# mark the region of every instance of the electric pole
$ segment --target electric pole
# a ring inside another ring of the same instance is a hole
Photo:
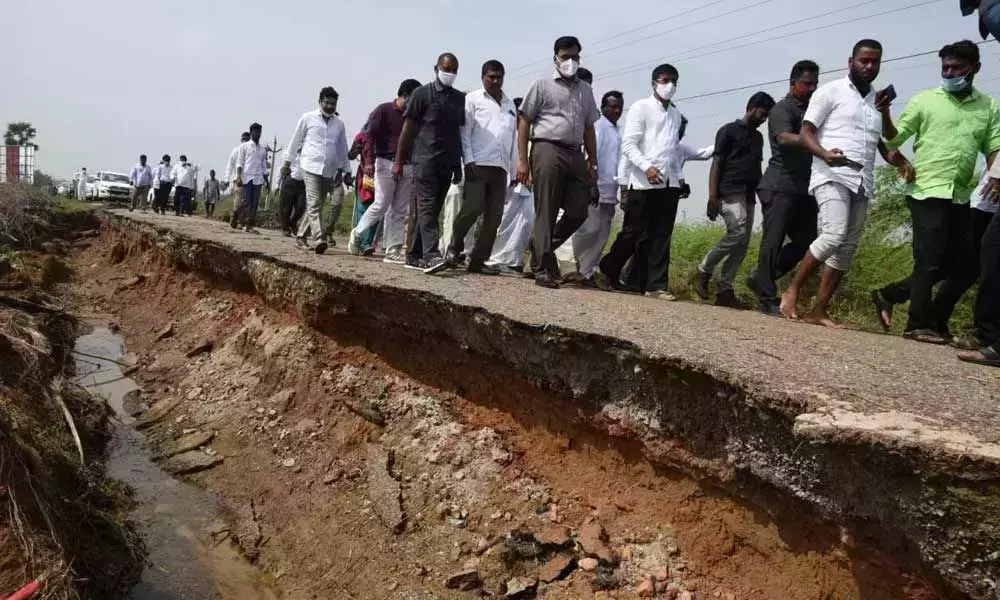
[[[271,160],[271,164],[268,183],[268,189],[265,198],[264,208],[267,209],[270,204],[270,200],[275,180],[274,177],[278,159],[278,153],[284,149],[278,146],[277,136],[275,135],[271,146],[266,146],[266,150]]]

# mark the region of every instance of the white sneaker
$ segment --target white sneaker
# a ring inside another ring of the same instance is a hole
[[[361,254],[361,250],[360,246],[359,237],[355,230],[352,229],[349,236],[348,246],[348,250],[349,254],[357,256]]]

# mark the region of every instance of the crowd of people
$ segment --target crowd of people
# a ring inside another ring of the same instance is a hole
[[[377,106],[351,144],[337,110],[339,95],[331,86],[320,90],[317,108],[302,115],[282,158],[279,215],[284,232],[303,250],[323,254],[334,242],[329,232],[341,213],[344,184],[352,184],[358,199],[347,248],[352,255],[371,255],[378,245],[385,261],[433,274],[464,267],[469,273],[494,276],[513,269],[546,289],[570,285],[634,293],[668,302],[671,240],[680,200],[691,193],[682,173],[686,160],[711,160],[706,214],[725,223],[725,234],[701,262],[692,280],[698,294],[720,306],[742,308],[733,286],[749,247],[759,199],[763,216],[763,234],[757,267],[747,280],[762,313],[834,327],[829,304],[855,256],[873,194],[876,154],[898,169],[908,183],[914,258],[913,275],[871,293],[876,317],[888,330],[896,304],[911,302],[905,336],[920,342],[957,345],[962,360],[1000,367],[1000,219],[995,217],[1000,181],[1000,117],[997,103],[972,85],[980,67],[979,47],[967,40],[941,48],[941,84],[914,96],[897,120],[891,117],[894,86],[876,90],[883,49],[878,40],[860,40],[849,53],[847,75],[818,87],[820,66],[806,59],[791,67],[788,94],[777,101],[763,91],[750,95],[742,115],[719,128],[713,147],[695,149],[683,143],[687,121],[673,101],[681,74],[669,63],[652,68],[649,94],[627,107],[622,93],[611,89],[596,102],[590,73],[580,67],[582,45],[576,37],[560,37],[553,45],[553,73],[533,83],[522,98],[510,98],[504,90],[505,66],[495,59],[481,65],[482,88],[466,93],[454,88],[460,61],[451,52],[439,55],[431,83],[403,80],[394,99]],[[261,126],[255,122],[232,153],[224,180],[206,182],[206,203],[232,184],[239,198],[230,225],[253,231],[262,188],[268,179],[268,152],[260,142]],[[131,174],[138,198],[152,185],[160,212],[166,194],[175,185],[177,214],[184,214],[198,179],[183,156],[175,168],[167,155],[153,171],[142,158]],[[954,339],[948,325],[956,302],[979,280],[975,336]],[[820,271],[816,302],[807,313],[799,307],[803,286]],[[563,275],[556,252],[569,249],[576,271]],[[606,252],[617,208],[624,210],[622,229]],[[765,169],[761,127],[766,123],[771,156]],[[974,179],[980,154],[988,167],[977,189]],[[327,196],[333,197],[327,227],[320,221]],[[913,138],[912,162],[899,148]],[[777,282],[794,271],[783,294]]]

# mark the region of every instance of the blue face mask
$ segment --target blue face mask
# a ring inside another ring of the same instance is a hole
[[[954,93],[962,91],[967,88],[969,84],[966,76],[959,76],[961,77],[943,78],[941,80],[941,86],[945,91]]]

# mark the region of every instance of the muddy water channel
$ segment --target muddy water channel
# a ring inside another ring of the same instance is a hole
[[[135,491],[138,506],[133,516],[138,523],[148,549],[148,566],[130,598],[136,600],[274,599],[278,597],[262,578],[262,574],[246,562],[230,544],[220,507],[211,495],[193,486],[173,478],[154,463],[143,443],[143,436],[131,425],[135,422],[123,409],[124,396],[137,387],[133,381],[123,376],[118,361],[125,353],[124,338],[105,327],[97,327],[90,333],[79,338],[76,343],[77,382],[106,400],[119,417],[108,462],[108,474],[129,484]]]

